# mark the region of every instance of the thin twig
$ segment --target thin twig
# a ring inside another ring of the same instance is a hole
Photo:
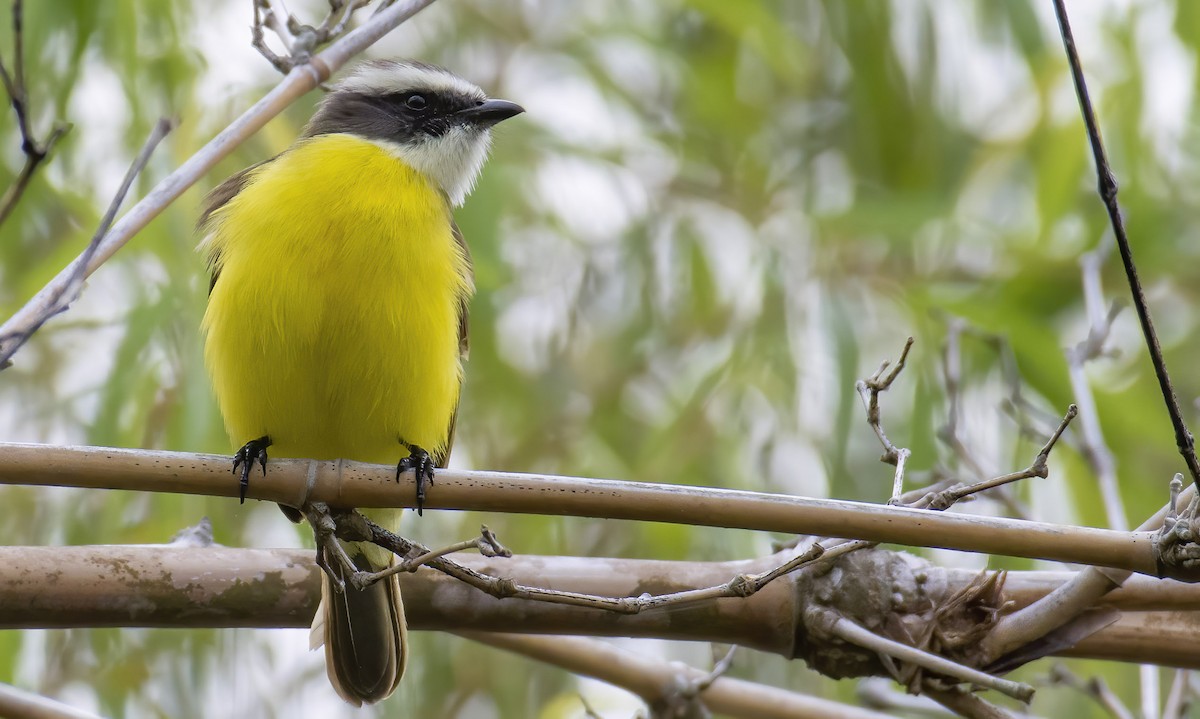
[[[0,716],[17,718],[58,719],[100,719],[99,716],[46,697],[22,690],[7,684],[0,684]]]
[[[693,668],[683,665],[675,665],[677,670],[664,685],[659,697],[652,699],[646,697],[652,717],[665,719],[679,717],[698,718],[711,716],[703,695],[715,681],[726,673],[732,664],[738,646],[732,644],[722,659],[716,663],[713,670],[703,675],[698,675]]]
[[[1060,684],[1074,689],[1093,699],[1114,719],[1134,719],[1134,715],[1109,688],[1102,678],[1096,677],[1086,680],[1078,676],[1064,665],[1056,663],[1052,668],[1049,678],[1050,683]]]
[[[1037,413],[1036,408],[1022,396],[1020,372],[1010,346],[1003,336],[984,331],[955,316],[945,315],[946,339],[942,355],[944,379],[949,407],[947,422],[937,431],[937,437],[949,447],[954,457],[967,471],[975,482],[983,481],[994,474],[985,469],[963,440],[960,432],[961,418],[961,343],[964,335],[969,335],[981,341],[994,351],[999,359],[1001,374],[1009,390],[1009,398],[1000,404],[1002,410],[1015,420],[1020,435],[1040,439],[1047,432],[1029,427],[1028,416]],[[1009,516],[1025,519],[1029,518],[1029,510],[1012,493],[1001,487],[987,494],[988,498],[999,503]]]
[[[269,0],[253,0],[253,20],[251,28],[251,45],[281,73],[287,74],[292,67],[289,58],[278,55],[266,44],[264,28],[270,28],[280,40],[289,54],[291,54],[290,37],[284,28],[279,24]]]
[[[318,29],[327,40],[340,36],[345,30],[354,13],[369,4],[372,0],[346,0],[343,4],[342,0],[336,0],[336,4],[331,3],[331,11]],[[338,10],[342,10],[339,18]]]
[[[1029,702],[1035,690],[1027,684],[999,678],[909,645],[900,643],[878,635],[828,609],[813,605],[807,610],[806,627],[819,626],[828,634],[860,647],[921,667],[929,671],[981,687],[995,690],[1022,701]]]
[[[1048,476],[1048,457],[1065,430],[1078,413],[1076,405],[1071,404],[1059,425],[1037,454],[1032,464],[1024,470],[992,478],[969,485],[962,485],[928,495],[914,506],[925,507],[932,509],[945,509],[964,498],[971,495],[1015,482],[1024,479],[1036,477],[1044,478]]]
[[[903,486],[905,466],[911,453],[908,449],[896,447],[888,438],[882,426],[878,395],[889,388],[904,368],[908,354],[914,342],[913,337],[909,336],[899,358],[888,373],[889,362],[884,361],[872,376],[856,383],[856,389],[866,409],[868,425],[872,428],[884,449],[884,453],[880,458],[882,462],[893,465],[895,469],[891,499],[893,503],[903,494]]]
[[[1175,669],[1173,679],[1163,708],[1162,719],[1182,719],[1186,714],[1190,701],[1189,697],[1188,678],[1190,671],[1185,669]]]
[[[716,679],[722,676],[732,667],[733,659],[738,649],[738,645],[731,645],[723,657],[715,664],[713,669],[704,677],[695,683],[695,688],[698,693],[708,689]]]
[[[286,74],[293,68],[308,62],[317,48],[334,40],[344,34],[354,13],[368,4],[371,0],[329,0],[330,9],[323,21],[316,27],[303,23],[292,14],[288,15],[286,22],[282,22],[274,11],[269,0],[253,0],[254,13],[251,45],[281,73]],[[282,57],[270,49],[265,40],[265,30],[270,30],[280,41],[288,55]]]
[[[651,705],[662,698],[665,688],[669,688],[681,675],[688,681],[704,679],[706,672],[674,662],[667,663],[624,650],[606,642],[578,637],[540,637],[527,635],[470,631],[458,631],[459,636],[548,663],[574,673],[592,677],[632,692]],[[834,701],[729,677],[721,676],[702,695],[706,707],[716,714],[743,719],[883,719],[887,715]]]
[[[382,571],[374,573],[366,573],[357,580],[363,585],[372,584],[386,577],[403,572],[412,572],[438,558],[454,553],[474,549],[479,551],[482,556],[512,558],[512,552],[502,545],[486,525],[482,529],[479,537],[452,544],[440,549],[427,552],[415,557],[406,559]]]
[[[1069,377],[1076,402],[1080,409],[1080,451],[1095,476],[1105,508],[1110,528],[1121,530],[1128,530],[1128,522],[1118,486],[1115,460],[1105,441],[1093,393],[1085,372],[1085,363],[1104,354],[1104,346],[1120,308],[1115,302],[1105,312],[1100,273],[1103,262],[1108,252],[1108,242],[1103,242],[1095,251],[1084,254],[1080,259],[1086,313],[1089,323],[1087,336],[1072,349],[1066,351]]]
[[[960,715],[944,708],[927,696],[916,696],[905,693],[895,688],[895,683],[891,678],[879,677],[867,677],[858,681],[855,687],[856,698],[862,706],[891,711],[893,715],[900,715],[911,718],[922,717],[929,719],[954,719]]]
[[[0,370],[9,366],[11,356],[50,318],[68,309],[77,296],[83,285],[86,267],[99,248],[101,242],[109,231],[117,213],[136,178],[148,162],[151,155],[159,143],[172,130],[173,124],[168,118],[160,118],[131,165],[105,213],[96,232],[82,254],[67,282],[59,287],[49,299],[40,317],[17,335],[0,335]]]
[[[970,328],[960,317],[950,317],[947,321],[947,334],[942,356],[943,371],[948,407],[947,420],[944,426],[939,430],[938,435],[953,451],[956,457],[967,465],[976,480],[986,478],[989,474],[978,462],[962,441],[959,431],[961,419],[961,336]]]
[[[1069,65],[1094,158],[1098,181],[1098,191],[1108,213],[1110,219],[1145,340],[1164,401],[1174,429],[1177,448],[1190,472],[1193,483],[1200,489],[1200,461],[1197,457],[1193,435],[1189,430],[1183,417],[1176,394],[1169,376],[1144,292],[1139,277],[1117,199],[1118,186],[1108,161],[1069,23],[1064,0],[1054,0],[1054,6]]]
[[[579,693],[578,695],[584,710],[585,716],[586,719],[603,719],[591,706],[583,694]]]
[[[623,614],[637,614],[647,610],[727,597],[747,597],[759,591],[772,581],[821,558],[825,550],[817,545],[771,571],[753,575],[740,575],[721,585],[657,595],[644,594],[636,597],[614,597],[547,589],[520,584],[509,579],[483,574],[444,557],[445,551],[431,551],[422,545],[384,529],[370,520],[352,511],[333,514],[338,523],[338,537],[372,542],[406,559],[400,565],[378,573],[354,572],[351,583],[361,587],[400,571],[414,571],[421,566],[431,567],[498,598],[514,597],[548,603],[590,607]],[[342,521],[346,515],[354,515],[354,522],[362,521],[368,530],[357,537],[343,533]],[[479,548],[481,538],[453,546]],[[486,529],[482,542],[500,546],[489,533]],[[511,552],[504,551],[493,556],[511,556]]]
[[[931,698],[951,710],[957,715],[969,719],[1016,719],[1015,715],[1007,710],[987,702],[976,694],[953,689],[949,690],[932,690],[925,693]]]
[[[0,81],[8,95],[17,119],[18,130],[21,136],[21,149],[25,157],[24,163],[15,180],[0,199],[0,224],[7,220],[19,202],[37,169],[47,158],[55,145],[72,128],[69,123],[56,121],[46,139],[42,142],[36,139],[30,125],[28,115],[28,98],[25,80],[23,30],[23,0],[14,0],[12,7],[12,20],[14,43],[14,68],[11,74],[0,57]]]

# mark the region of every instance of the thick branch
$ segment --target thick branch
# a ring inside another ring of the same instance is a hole
[[[440,470],[437,483],[430,490],[424,507],[656,521],[847,538],[1098,565],[1148,574],[1157,572],[1151,533],[1121,533],[1109,530],[849,502],[702,487],[480,471]],[[0,444],[0,484],[72,486],[237,497],[238,485],[229,472],[228,457],[140,450]],[[396,483],[394,467],[342,461],[271,460],[266,476],[254,476],[247,496],[295,507],[315,500],[336,507],[412,507],[415,503],[415,487],[409,474]]]
[[[471,640],[516,653],[625,688],[653,704],[680,681],[700,681],[706,678],[706,673],[695,668],[654,660],[622,650],[609,644],[575,637],[542,638],[516,634],[473,632],[462,632],[461,635]],[[720,715],[753,719],[882,719],[888,715],[844,704],[728,677],[719,677],[699,695],[707,708]]]
[[[1127,571],[1106,570],[1091,566],[1075,574],[1072,579],[1035,603],[1001,619],[991,634],[985,638],[983,649],[992,659],[997,659],[1064,626],[1096,603],[1107,594],[1121,587],[1131,577]],[[1161,528],[1169,509],[1165,507],[1138,527],[1138,533],[1153,532]],[[1195,494],[1195,486],[1189,486],[1186,492],[1173,496],[1177,506],[1188,503]]]
[[[320,597],[320,575],[311,550],[142,546],[0,547],[0,628],[131,627],[308,627]],[[410,626],[415,629],[451,631],[490,631],[647,637],[730,643],[790,657],[794,649],[794,618],[812,599],[793,592],[792,577],[783,578],[749,599],[727,599],[633,615],[507,599],[497,600],[431,569],[399,576]],[[626,596],[674,591],[687,586],[704,586],[732,574],[762,571],[778,562],[774,557],[738,562],[678,562],[597,558],[522,556],[498,561],[465,554],[455,559],[478,571],[509,576],[515,580],[562,590]],[[1125,611],[1120,621],[1085,639],[1062,655],[1200,668],[1200,645],[1191,640],[1200,630],[1200,613],[1193,611],[1137,611],[1152,607],[1183,609],[1200,606],[1200,587],[1168,581],[1137,580],[1105,597],[1105,604]],[[1058,585],[1069,573],[1010,572],[1004,596],[1026,604]],[[975,572],[944,570],[948,588],[954,591],[978,579]]]

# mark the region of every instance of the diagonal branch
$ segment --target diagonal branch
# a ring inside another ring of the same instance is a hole
[[[668,663],[632,653],[607,643],[578,637],[538,637],[515,634],[464,631],[456,633],[465,638],[561,667],[573,673],[590,676],[628,690],[652,705],[662,701],[670,691],[682,683],[700,683],[710,678],[710,673],[674,662]],[[701,691],[699,697],[708,709],[724,716],[751,719],[881,719],[886,715],[833,701],[720,675]]]
[[[28,717],[39,719],[101,719],[98,715],[77,708],[48,697],[28,692],[8,684],[0,684],[0,716],[21,718]]]
[[[818,622],[829,635],[850,643],[954,679],[981,687],[995,690],[1019,700],[1028,702],[1034,694],[1033,688],[1027,684],[999,678],[909,645],[900,643],[877,634],[823,607],[810,607],[808,613],[819,617]]]
[[[1193,436],[1186,425],[1177,397],[1168,373],[1162,351],[1138,274],[1117,199],[1118,186],[1108,161],[1070,26],[1064,0],[1054,0],[1055,11],[1094,158],[1098,180],[1098,191],[1109,216],[1132,295],[1134,304],[1164,401],[1174,429],[1177,447],[1185,462],[1194,483],[1200,489],[1200,460],[1196,455]]]
[[[23,345],[48,319],[68,309],[83,287],[84,269],[113,223],[115,216],[128,193],[134,181],[148,162],[153,151],[174,125],[167,118],[160,118],[135,159],[129,168],[92,238],[67,283],[56,289],[55,293],[50,297],[45,310],[39,321],[12,338],[11,351],[0,351],[0,369],[6,368],[10,363],[11,352]],[[8,337],[0,334],[0,345],[4,345]]]

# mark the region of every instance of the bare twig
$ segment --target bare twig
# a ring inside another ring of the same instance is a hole
[[[290,36],[275,15],[269,0],[253,0],[253,22],[251,28],[252,37],[251,45],[281,73],[286,75],[292,67],[289,57],[283,57],[277,54],[266,44],[264,28],[270,29],[280,39],[289,55],[292,51],[290,44]]]
[[[1001,372],[1009,391],[1009,398],[1002,403],[1002,409],[1013,417],[1022,435],[1040,438],[1045,432],[1031,428],[1025,420],[1026,416],[1035,413],[1036,409],[1022,396],[1020,376],[1011,348],[1002,336],[984,331],[969,324],[961,318],[941,312],[937,313],[946,326],[946,336],[941,355],[942,367],[948,407],[946,423],[937,430],[937,437],[949,447],[953,456],[974,482],[981,482],[992,476],[983,466],[963,441],[960,432],[962,412],[961,407],[961,346],[964,335],[969,335],[981,341],[994,350],[1000,361]],[[1010,516],[1028,518],[1028,510],[1002,485],[986,493],[987,497],[1001,504]],[[928,492],[937,492],[940,488],[930,487]],[[954,484],[949,481],[941,490]]]
[[[977,480],[986,477],[988,473],[980,465],[964,444],[959,434],[959,427],[961,415],[961,338],[968,325],[960,318],[951,316],[947,321],[947,329],[946,340],[942,355],[943,372],[948,406],[947,421],[938,433],[939,438],[948,444],[958,458],[967,465],[971,472]]]
[[[896,466],[890,502],[895,503],[903,492],[905,465],[911,453],[909,449],[896,447],[888,438],[881,424],[881,414],[879,404],[879,394],[888,389],[904,368],[908,354],[914,342],[913,337],[908,337],[898,360],[888,373],[889,362],[884,361],[871,377],[856,383],[856,389],[866,409],[868,424],[874,431],[884,449],[884,453],[880,458],[882,462]]]
[[[1174,673],[1173,680],[1164,705],[1162,715],[1163,719],[1182,719],[1186,714],[1190,702],[1188,680],[1189,670],[1177,669]]]
[[[1108,213],[1145,340],[1164,401],[1174,429],[1177,448],[1190,472],[1193,483],[1200,487],[1200,460],[1196,455],[1194,439],[1184,420],[1174,388],[1170,379],[1137,270],[1117,199],[1118,186],[1108,161],[1069,23],[1064,0],[1054,0],[1054,7],[1095,163],[1098,180],[1098,191]]]
[[[460,631],[460,635],[471,640],[519,654],[615,685],[639,696],[653,706],[681,675],[688,681],[700,681],[707,673],[693,667],[647,658],[603,642],[571,636],[548,637],[493,633],[482,631]],[[883,719],[886,715],[828,700],[728,677],[719,677],[703,694],[704,703],[714,712],[741,719]]]
[[[708,674],[700,675],[691,667],[679,665],[676,673],[672,675],[661,691],[657,699],[646,699],[653,718],[660,719],[704,719],[713,716],[705,702],[704,692],[710,688],[715,681],[726,673],[732,664],[733,657],[737,649],[737,645],[731,645],[727,652]]]
[[[1101,267],[1108,250],[1108,242],[1103,242],[1099,248],[1082,256],[1080,261],[1086,313],[1089,320],[1087,337],[1066,353],[1070,382],[1081,415],[1080,450],[1095,475],[1111,529],[1128,530],[1128,523],[1118,487],[1115,461],[1104,438],[1093,394],[1085,373],[1086,362],[1103,355],[1105,344],[1120,308],[1115,302],[1105,313],[1100,274]]]
[[[731,645],[724,655],[714,666],[708,675],[695,682],[694,686],[697,692],[701,692],[709,688],[716,679],[724,675],[732,667],[733,659],[738,649],[737,645]]]
[[[330,0],[331,9],[322,24],[318,29],[325,38],[325,42],[337,37],[344,33],[353,14],[361,8],[369,4],[371,0]]]
[[[944,708],[929,697],[909,695],[895,688],[893,679],[881,677],[868,677],[859,681],[855,688],[856,697],[863,706],[885,710],[890,710],[894,714],[901,713],[906,717],[923,717],[931,719],[951,719],[960,716]]]
[[[25,158],[24,163],[15,180],[0,199],[0,224],[7,220],[19,202],[38,167],[45,161],[56,144],[73,127],[68,123],[55,121],[45,140],[39,141],[35,137],[28,118],[28,98],[25,80],[23,36],[23,0],[14,0],[12,6],[12,21],[14,45],[13,72],[9,72],[0,57],[0,81],[3,85],[16,115],[18,128],[21,138],[21,148]]]
[[[482,556],[512,558],[512,552],[501,544],[492,531],[485,524],[481,529],[481,535],[473,539],[452,544],[440,549],[427,552],[411,558],[407,558],[392,567],[377,573],[364,573],[355,580],[363,586],[372,584],[388,576],[402,572],[412,572],[422,566],[430,564],[432,560],[457,552],[474,549],[479,551]]]
[[[657,703],[681,675],[688,681],[702,681],[708,674],[699,669],[650,659],[618,648],[608,643],[576,637],[538,637],[514,634],[463,631],[458,633],[468,639],[516,653],[618,686],[637,695],[650,704]],[[836,702],[723,676],[716,679],[702,694],[705,705],[713,712],[741,719],[883,719],[886,715]]]
[[[1056,663],[1052,668],[1049,678],[1050,682],[1070,687],[1092,698],[1114,719],[1134,719],[1134,715],[1109,688],[1102,678],[1095,677],[1086,681],[1074,673],[1064,665]]]
[[[0,716],[20,718],[26,717],[40,719],[99,719],[98,715],[93,714],[43,696],[22,690],[7,684],[0,684]]]
[[[605,597],[597,595],[547,589],[520,584],[512,580],[488,575],[469,568],[429,550],[429,548],[388,531],[352,510],[338,516],[338,536],[344,539],[359,541],[369,541],[406,559],[405,564],[416,570],[416,565],[408,561],[407,557],[429,557],[423,564],[498,598],[514,597],[528,600],[573,606],[590,607],[625,614],[636,614],[644,608],[641,597]],[[353,535],[346,533],[341,520],[345,515],[353,515],[365,528],[365,533]],[[370,582],[371,576],[362,572],[351,580],[359,587]]]
[[[253,0],[254,16],[252,27],[252,46],[262,54],[281,74],[287,74],[292,68],[308,62],[317,48],[336,39],[345,33],[352,16],[356,11],[369,4],[371,0],[329,0],[330,10],[319,26],[315,27],[302,23],[293,15],[289,14],[285,23],[280,21],[269,0]],[[288,56],[280,56],[270,49],[265,40],[265,30],[269,30],[279,38]]]
[[[952,689],[942,691],[932,690],[926,694],[939,703],[951,710],[957,715],[969,719],[1016,719],[1015,715],[1007,710],[989,703],[975,694]]]
[[[914,506],[925,507],[932,509],[945,509],[964,498],[971,495],[1015,482],[1024,479],[1036,477],[1044,478],[1048,476],[1048,468],[1047,463],[1049,455],[1067,427],[1078,414],[1076,405],[1071,404],[1058,427],[1043,446],[1029,467],[1021,471],[999,476],[969,485],[961,485],[939,492],[929,494]]]
[[[429,566],[497,598],[516,597],[532,601],[588,607],[624,614],[637,614],[647,610],[727,597],[749,597],[776,579],[820,559],[825,551],[818,544],[770,571],[761,574],[739,575],[720,585],[656,595],[644,594],[634,597],[614,597],[547,589],[520,584],[508,579],[483,574],[445,557],[447,553],[461,549],[486,547],[491,556],[511,557],[512,553],[501,545],[485,526],[481,537],[435,551],[391,532],[353,511],[331,513],[337,524],[337,537],[354,541],[370,541],[404,558],[400,564],[378,573],[353,572],[348,575],[354,585],[361,588],[382,578],[403,571],[414,571],[421,566]],[[329,511],[317,502],[316,512]],[[322,516],[316,526],[327,526]],[[309,505],[308,515],[313,515],[313,505]],[[349,525],[342,525],[348,518],[353,519]]]
[[[603,719],[591,706],[584,695],[580,692],[579,697],[584,710],[586,719]]]
[[[819,625],[830,636],[837,637],[847,642],[893,658],[897,660],[919,666],[931,672],[981,687],[995,690],[1022,701],[1029,702],[1035,690],[1029,685],[999,678],[909,645],[900,643],[878,635],[828,609],[814,605],[807,610],[806,625],[810,627]]]
[[[87,277],[116,252],[134,235],[231,151],[296,99],[325,80],[351,58],[372,44],[420,10],[432,4],[433,0],[408,0],[394,5],[333,43],[312,58],[309,63],[294,68],[276,87],[168,176],[112,226],[93,253],[86,257],[81,254],[0,327],[0,356],[12,356],[14,338],[27,337],[31,327],[43,322],[46,309],[76,277]]]
[[[104,215],[96,232],[80,257],[80,261],[73,266],[73,271],[66,283],[57,288],[54,294],[50,296],[40,315],[18,334],[0,335],[0,370],[11,364],[11,356],[50,318],[68,309],[82,288],[87,264],[95,254],[108,231],[133,182],[148,162],[151,155],[161,140],[169,133],[173,126],[172,122],[166,118],[160,118],[130,167]]]

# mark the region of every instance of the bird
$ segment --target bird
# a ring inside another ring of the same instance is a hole
[[[488,97],[478,86],[439,66],[415,60],[380,60],[361,63],[326,93],[297,140],[283,152],[230,177],[207,195],[198,225],[211,279],[208,304],[202,323],[205,361],[231,443],[240,447],[232,460],[243,503],[252,467],[266,473],[268,456],[387,463],[416,472],[418,512],[435,469],[446,466],[453,441],[468,344],[468,303],[475,290],[470,252],[452,216],[473,188],[488,155],[493,125],[524,112],[520,104]],[[395,574],[360,591],[325,574],[313,628],[314,642],[324,642],[328,678],[339,696],[353,705],[382,701],[394,691],[407,665],[406,624]],[[393,555],[368,543],[343,543],[357,569],[374,572],[392,565]],[[294,522],[303,516],[294,508],[280,506]]]

